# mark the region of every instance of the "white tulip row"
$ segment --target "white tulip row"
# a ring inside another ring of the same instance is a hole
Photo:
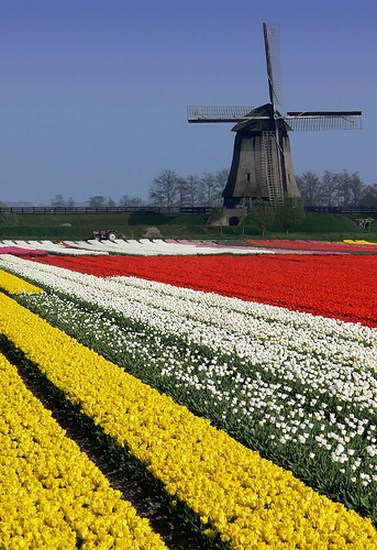
[[[62,243],[55,243],[51,241],[47,240],[31,240],[27,241],[23,240],[18,240],[14,241],[10,240],[4,240],[0,242],[0,253],[2,245],[6,247],[10,246],[15,247],[20,247],[24,249],[30,250],[34,250],[43,251],[59,255],[89,255],[101,255],[101,251],[91,250],[86,250],[78,247],[72,248]],[[102,250],[102,254],[108,255],[108,252]]]
[[[148,239],[135,240],[137,239],[124,240],[120,239],[113,242],[108,240],[98,241],[97,240],[65,241],[70,247],[91,251],[101,251],[112,254],[153,256],[160,255],[197,255],[220,254],[257,254],[264,253],[271,254],[275,251],[260,248],[241,246],[215,246],[191,243],[169,242],[159,239],[150,240]]]
[[[161,376],[174,382],[177,386],[205,392],[223,406],[223,419],[235,415],[240,424],[255,420],[283,445],[292,444],[307,446],[313,456],[322,451],[330,453],[333,461],[355,473],[351,479],[364,485],[377,480],[377,451],[376,428],[372,420],[377,411],[377,330],[353,324],[273,307],[133,278],[121,277],[102,279],[50,266],[40,265],[25,260],[3,256],[0,265],[67,296],[74,297],[143,324],[154,335],[169,334],[194,345],[203,345],[212,351],[212,360],[206,359],[188,351],[185,359],[179,359],[173,346],[161,345],[159,358],[155,352],[148,354],[148,343],[143,352],[145,363],[161,364]],[[94,317],[89,317],[95,339],[108,339],[114,349],[127,345],[122,332],[109,322],[105,334],[95,330]],[[140,354],[140,347],[135,343],[135,354]]]
[[[266,254],[275,254],[273,250],[264,249],[260,247],[218,245],[218,246],[190,243],[168,242],[161,239],[152,240],[146,239],[135,240],[137,239],[124,240],[120,239],[113,242],[108,240],[99,241],[94,239],[88,240],[65,240],[63,244],[55,243],[45,240],[41,241],[33,240],[29,241],[21,240],[6,240],[0,241],[0,248],[2,243],[6,246],[18,246],[28,249],[42,250],[56,254],[82,255],[86,254],[97,255],[119,254],[124,255],[141,255],[145,256],[168,255],[195,255],[232,254],[243,255]]]

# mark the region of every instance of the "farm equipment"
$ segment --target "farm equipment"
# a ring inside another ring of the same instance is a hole
[[[105,240],[109,240],[113,242],[118,238],[118,234],[117,231],[113,230],[100,230],[98,231],[93,231],[93,239],[100,241]]]
[[[370,229],[370,226],[374,219],[370,217],[363,219],[358,219],[354,220],[359,223],[358,224],[359,228],[364,230],[367,231]]]

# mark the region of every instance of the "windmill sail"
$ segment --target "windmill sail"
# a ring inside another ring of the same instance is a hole
[[[281,127],[278,121],[278,114],[276,110],[276,104],[280,101],[279,99],[277,70],[280,65],[280,60],[278,63],[278,41],[279,35],[277,26],[269,26],[265,23],[263,23],[264,40],[270,101],[272,109],[271,114],[274,133],[274,140],[270,129],[268,132],[270,138],[266,141],[271,149],[270,155],[266,156],[267,160],[272,154],[276,159],[276,163],[266,164],[266,173],[267,185],[269,192],[268,197],[271,202],[277,203],[283,194],[287,192],[287,177],[285,161],[284,139]],[[295,189],[293,194],[297,194]],[[274,56],[271,55],[274,51]]]
[[[232,123],[244,120],[248,120],[254,111],[254,107],[248,106],[193,106],[187,106],[187,115],[188,121],[192,123],[209,122],[232,122]]]
[[[303,112],[288,112],[285,120],[292,130],[300,131],[333,130],[352,130],[361,129],[362,123],[362,111],[305,111]]]
[[[281,89],[280,66],[280,33],[279,26],[263,23],[263,28],[265,48],[268,82],[270,102],[275,110],[277,104],[281,104]]]

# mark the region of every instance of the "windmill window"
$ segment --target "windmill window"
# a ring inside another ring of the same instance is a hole
[[[250,173],[246,173],[246,179],[248,183],[249,183],[251,179],[251,175]]]

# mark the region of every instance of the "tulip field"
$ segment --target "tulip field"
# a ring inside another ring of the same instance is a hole
[[[190,524],[200,538],[200,548],[261,549],[377,548],[377,245],[361,243],[318,244],[250,242],[241,254],[119,254],[55,253],[52,245],[44,253],[28,254],[26,242],[18,255],[8,246],[0,255],[0,344],[1,394],[0,440],[2,445],[0,477],[0,548],[104,548],[174,548],[159,530],[116,488],[62,427],[24,381],[20,373],[24,365],[38,373],[80,417],[91,422],[106,443],[133,463],[149,483],[156,483],[177,524]]]

